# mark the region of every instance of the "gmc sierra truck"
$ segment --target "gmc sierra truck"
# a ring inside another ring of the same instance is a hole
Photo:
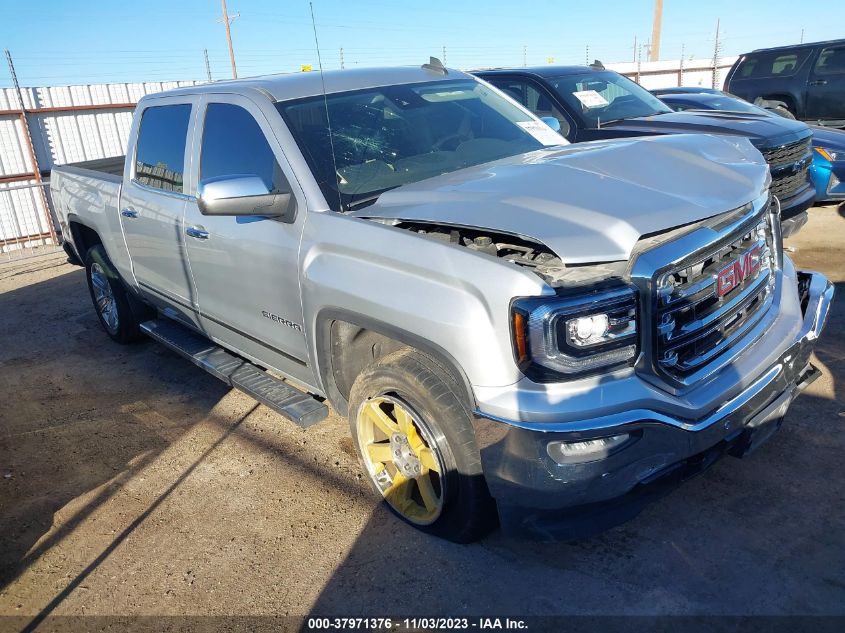
[[[819,374],[809,360],[828,313],[833,286],[819,273],[799,272],[782,252],[778,200],[771,195],[768,166],[747,139],[697,135],[646,137],[570,145],[546,124],[491,85],[433,61],[425,66],[272,76],[190,87],[144,97],[137,106],[125,157],[54,168],[51,187],[70,259],[84,265],[96,314],[109,337],[122,344],[149,336],[304,427],[327,416],[327,402],[347,418],[362,465],[375,490],[399,517],[429,533],[464,543],[479,538],[495,525],[545,538],[576,538],[626,519],[656,493],[701,470],[723,453],[746,455],[779,428],[790,402]]]

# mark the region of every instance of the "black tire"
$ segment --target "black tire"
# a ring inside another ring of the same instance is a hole
[[[113,340],[123,345],[143,339],[143,335],[139,327],[140,323],[151,315],[151,310],[130,296],[112,263],[101,244],[88,249],[85,259],[86,276],[90,294],[95,311],[102,327]],[[113,299],[114,314],[117,319],[110,319],[98,303],[95,281],[105,281]]]
[[[796,118],[793,112],[785,105],[779,105],[774,108],[775,112],[783,117],[791,120],[795,120]]]
[[[410,348],[405,348],[384,357],[364,370],[355,380],[350,393],[349,422],[354,443],[366,473],[370,472],[362,451],[358,429],[364,405],[375,398],[387,397],[403,402],[421,421],[427,446],[435,445],[444,469],[441,486],[442,510],[433,522],[423,525],[411,520],[388,503],[388,507],[404,521],[425,532],[454,542],[467,543],[480,539],[497,526],[498,516],[483,475],[479,452],[476,444],[471,415],[458,395],[460,387],[450,373],[429,356]],[[383,494],[373,476],[368,476],[376,491]]]

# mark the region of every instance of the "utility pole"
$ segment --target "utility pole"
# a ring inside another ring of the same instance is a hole
[[[683,86],[684,64],[685,49],[685,45],[683,43],[681,49],[680,63],[678,77],[678,87]]]
[[[444,66],[446,65],[447,61],[446,53],[446,49],[445,44],[442,48],[442,62]]]
[[[226,3],[226,0],[221,0],[223,16],[220,21],[224,23],[228,47],[231,64],[233,79],[237,79],[237,72],[230,28],[231,24],[236,18],[241,17],[239,13],[232,16],[229,16]]]
[[[642,54],[642,45],[639,46],[637,53],[637,66],[635,78],[636,83],[640,83],[641,72]]]
[[[660,41],[662,22],[663,0],[655,0],[655,5],[653,21],[653,25],[649,61],[658,61],[660,52]]]
[[[345,69],[344,56],[344,51],[342,47],[340,49],[340,68],[341,70]]]
[[[205,65],[208,81],[210,84],[212,81],[212,77],[211,73],[210,66],[207,49],[204,49],[203,54],[204,52],[204,59]]]
[[[527,67],[527,47],[525,44],[523,47],[523,67]]]
[[[803,44],[804,36],[805,29],[803,27],[801,30],[800,43]]]
[[[712,71],[712,88],[716,89],[720,80],[718,67],[719,63],[721,50],[720,35],[720,19],[717,17],[716,33],[714,47],[714,53],[712,63],[713,68]]]
[[[637,41],[638,39],[636,35],[634,37],[634,42],[632,52],[633,50],[633,62],[636,63],[637,59]]]
[[[585,48],[585,65],[589,65],[590,64],[590,60],[589,45],[587,44]]]

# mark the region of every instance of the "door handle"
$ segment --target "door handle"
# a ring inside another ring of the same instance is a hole
[[[823,85],[827,85],[827,80],[823,79],[819,79],[821,80],[816,80],[809,82],[809,85],[816,86]]]
[[[132,209],[126,208],[121,211],[121,215],[127,218],[137,218],[138,216],[138,212]]]
[[[199,239],[208,239],[210,233],[200,226],[191,226],[186,229],[186,235]]]

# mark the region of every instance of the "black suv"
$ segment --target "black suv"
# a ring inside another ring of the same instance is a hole
[[[674,112],[644,88],[627,78],[596,63],[591,66],[546,66],[531,68],[480,70],[472,73],[492,84],[541,117],[560,121],[560,133],[573,142],[648,135],[694,133],[716,134],[745,137],[759,150],[770,165],[772,176],[771,192],[781,202],[783,235],[788,236],[798,231],[807,221],[807,210],[814,202],[815,191],[808,177],[808,169],[812,159],[811,141],[812,133],[808,126],[801,122],[765,114],[709,111],[705,112]]]
[[[757,50],[739,57],[727,75],[724,86],[726,91],[752,102],[759,97],[764,99],[781,102],[798,119],[824,122],[830,125],[845,125],[845,39]]]

